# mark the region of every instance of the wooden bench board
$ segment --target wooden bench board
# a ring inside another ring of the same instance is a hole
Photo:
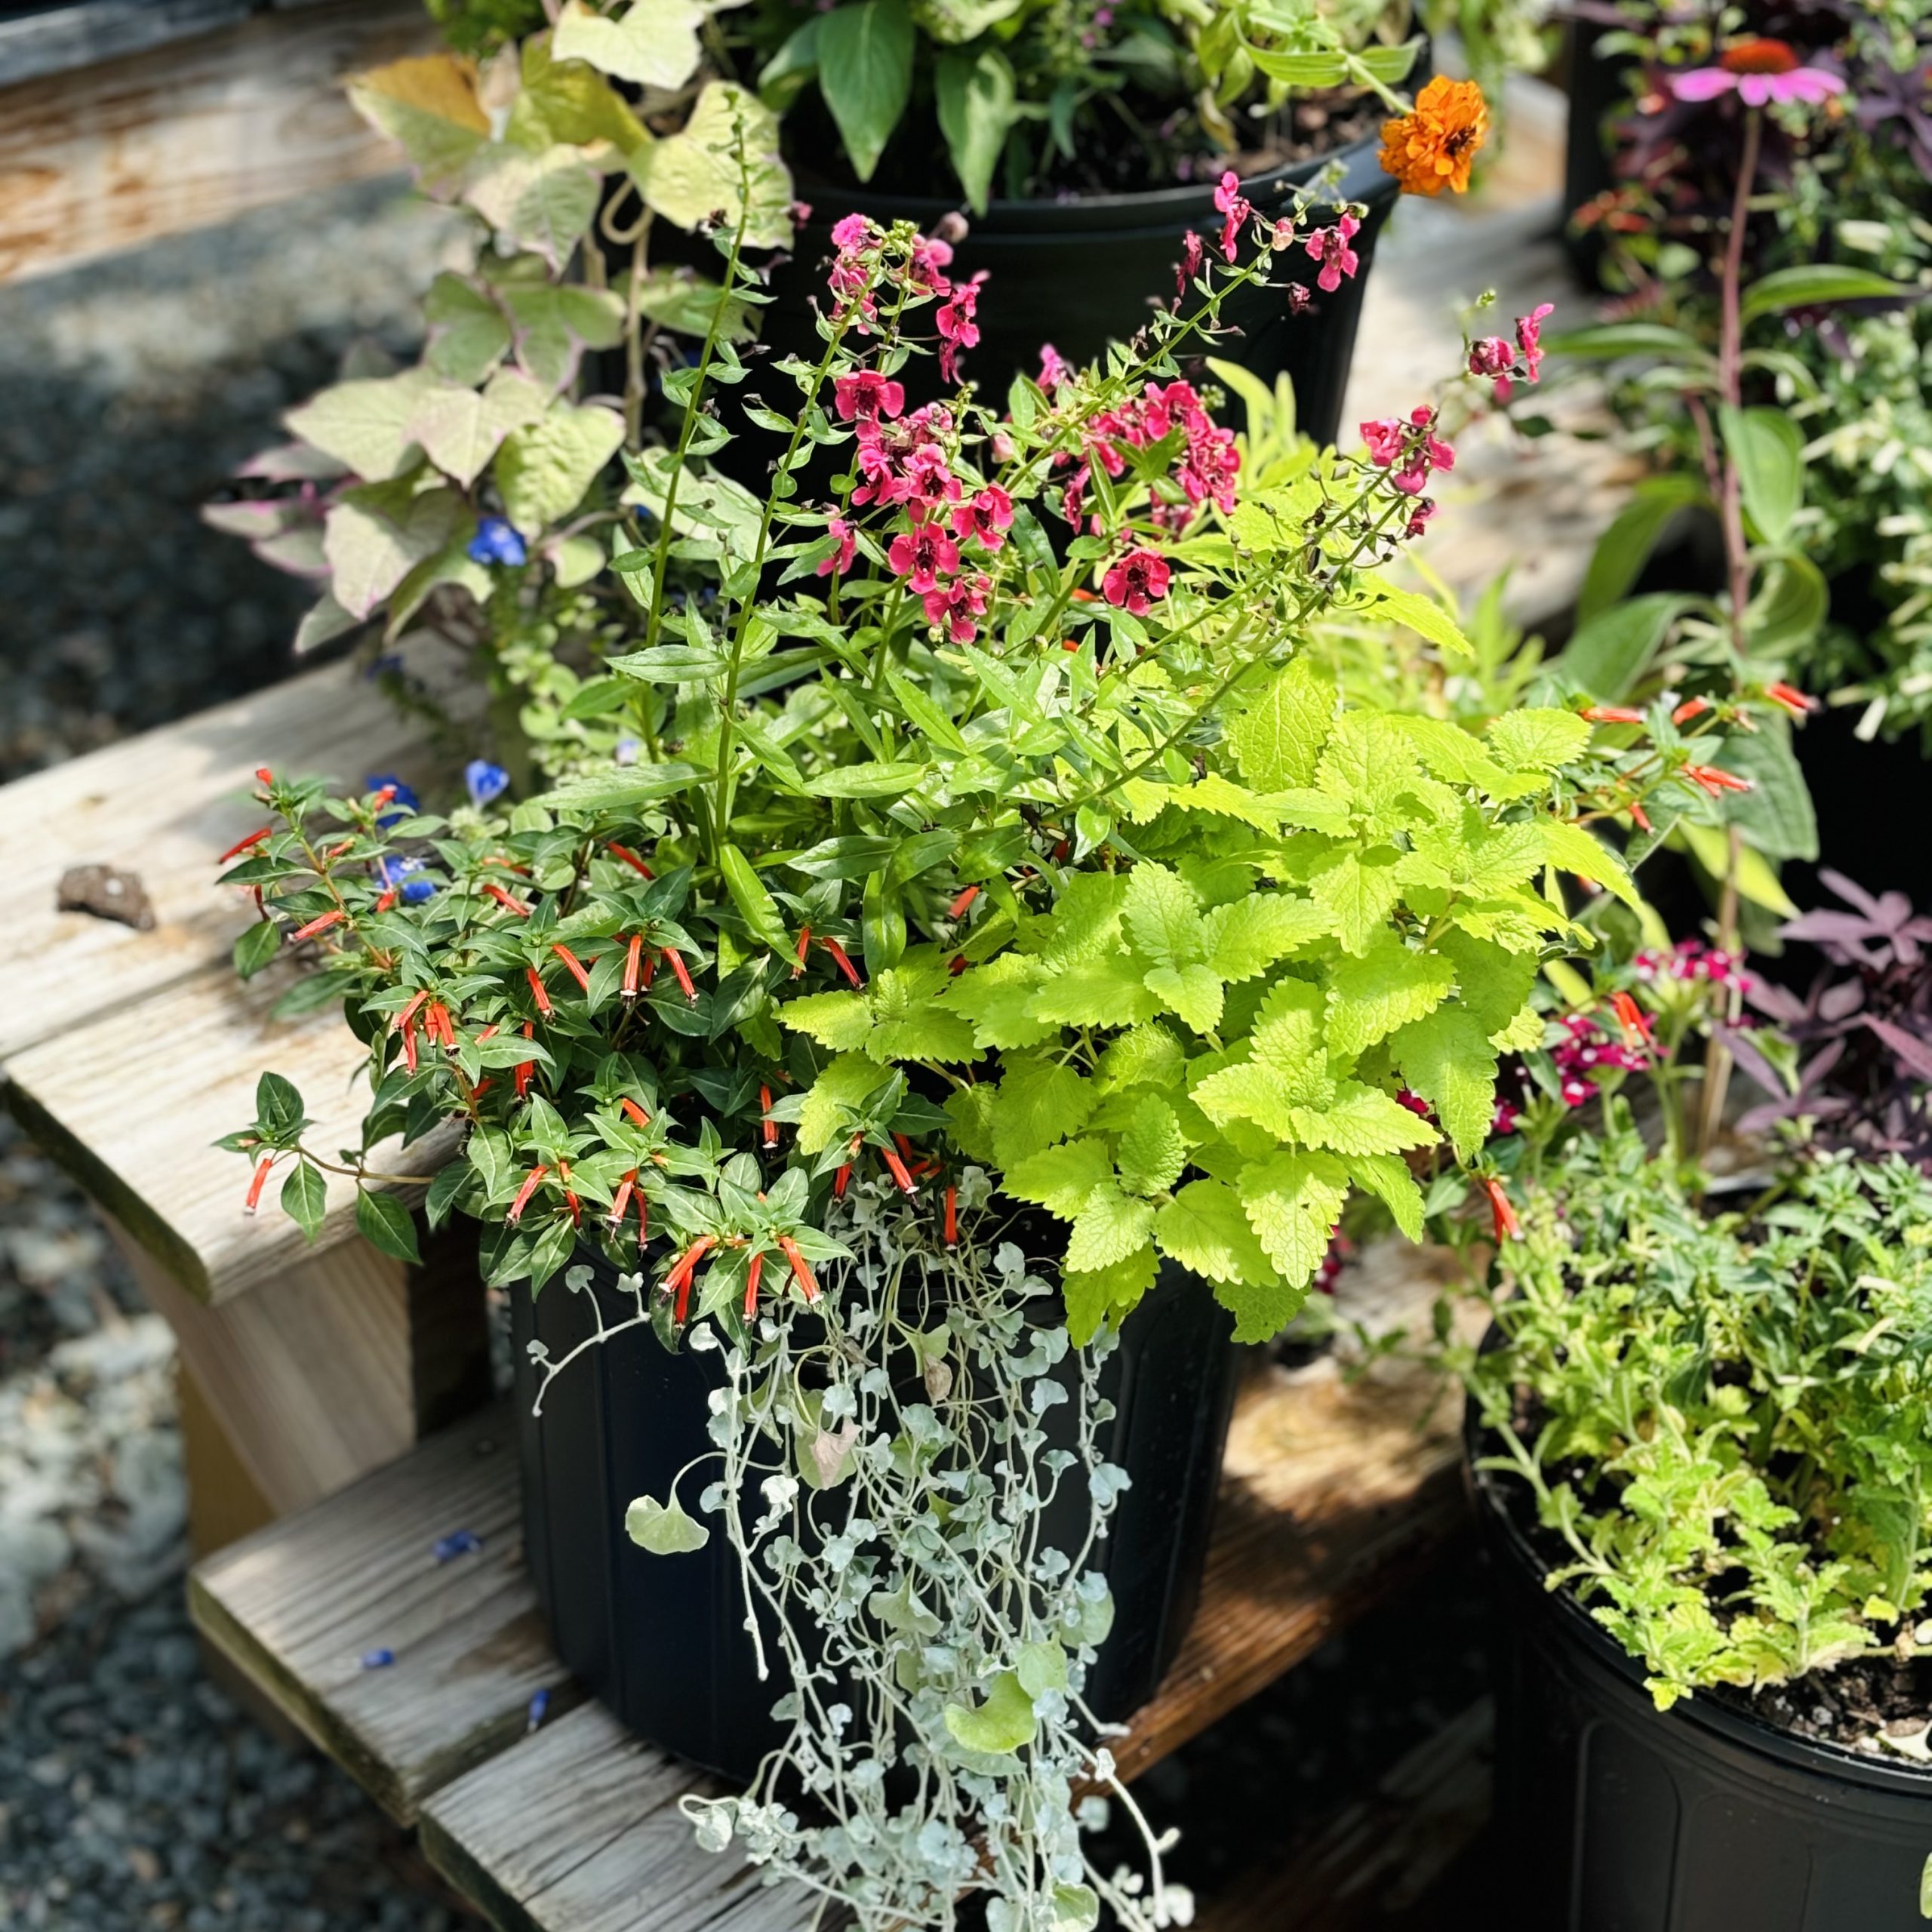
[[[251,795],[257,766],[334,776],[349,783],[391,769],[426,783],[448,768],[426,755],[421,721],[407,718],[346,660],[303,672],[284,682],[15,781],[0,792],[9,858],[9,915],[0,926],[0,1064],[38,1041],[69,1038],[223,958],[249,918],[245,896],[216,884],[218,855],[263,821]],[[56,910],[57,881],[69,868],[99,863],[139,874],[158,921],[146,932],[87,914]],[[427,645],[403,651],[405,668],[446,706],[478,706],[457,651]]]
[[[549,1729],[521,1736],[532,1692],[549,1689],[553,1714],[577,1697],[549,1649],[521,1551],[512,1417],[501,1408],[435,1438],[389,1467],[198,1566],[189,1583],[194,1618],[227,1657],[398,1818],[433,1820],[426,1845],[446,1875],[488,1904],[496,1894],[519,1901],[525,1917],[492,1908],[499,1924],[590,1931],[605,1924],[586,1899],[654,1895],[663,1875],[625,1863],[621,1832],[587,1823],[582,1841],[522,1826],[555,1752]],[[1353,1383],[1326,1357],[1300,1371],[1259,1361],[1244,1386],[1229,1441],[1200,1612],[1162,1690],[1113,1747],[1128,1776],[1136,1776],[1317,1647],[1334,1630],[1417,1573],[1460,1525],[1455,1411],[1426,1375],[1389,1361]],[[1393,1244],[1371,1250],[1361,1273],[1374,1325],[1422,1317],[1447,1260]],[[436,1537],[464,1527],[483,1537],[483,1551],[438,1567],[427,1553]],[[572,1729],[588,1762],[604,1764],[618,1729],[601,1716]],[[359,1658],[378,1647],[395,1651],[394,1666],[365,1672]],[[638,1746],[624,1759],[646,1773],[657,1760]],[[636,1857],[654,1860],[658,1839],[645,1832]],[[700,1888],[693,1911],[724,1908]]]
[[[283,1711],[400,1821],[412,1820],[422,1797],[521,1736],[531,1697],[546,1690],[561,1712],[574,1694],[549,1645],[522,1553],[513,1423],[500,1404],[440,1433],[387,1467],[203,1561],[190,1574],[189,1604],[195,1623]],[[464,1530],[481,1540],[481,1550],[439,1563],[432,1552],[439,1540]],[[365,1669],[362,1659],[382,1649],[394,1654],[391,1666]]]
[[[432,49],[439,36],[419,0],[323,0],[321,4],[274,11],[104,61],[0,85],[0,280],[59,271],[324,188],[400,169],[398,150],[356,114],[342,91],[344,78],[360,69]]]

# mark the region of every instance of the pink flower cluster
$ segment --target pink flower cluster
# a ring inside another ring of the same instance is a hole
[[[940,359],[945,380],[955,381],[958,353],[977,345],[980,337],[974,312],[983,272],[967,281],[955,283],[947,273],[954,257],[952,245],[942,238],[916,235],[901,275],[909,294],[940,299],[942,305],[935,318],[941,342]],[[827,279],[834,299],[834,320],[856,312],[857,333],[869,334],[877,321],[876,288],[888,271],[881,257],[884,232],[868,217],[856,213],[843,217],[831,230],[835,254]]]
[[[909,526],[893,537],[887,551],[887,564],[922,601],[928,620],[958,643],[972,640],[992,590],[990,578],[983,571],[962,569],[962,543],[989,553],[1003,547],[1014,515],[1009,493],[995,484],[980,488],[970,495],[952,466],[954,417],[943,404],[927,405],[903,417],[906,397],[903,384],[869,369],[834,377],[834,407],[840,420],[854,425],[857,439],[856,466],[861,481],[852,494],[854,505],[875,504],[903,508]],[[816,566],[820,577],[848,571],[856,555],[857,531],[849,520],[834,515],[827,527],[836,547]],[[976,293],[977,283],[959,285]]]
[[[1594,1019],[1586,1015],[1569,1015],[1558,1023],[1569,1035],[1550,1051],[1559,1080],[1561,1095],[1565,1103],[1574,1109],[1595,1097],[1598,1088],[1586,1075],[1592,1069],[1631,1072],[1644,1070],[1651,1063],[1646,1048],[1612,1038]]]
[[[1512,392],[1513,379],[1519,376],[1532,384],[1537,382],[1544,352],[1540,344],[1540,326],[1553,309],[1553,304],[1545,303],[1515,321],[1514,343],[1499,336],[1481,339],[1470,345],[1467,366],[1471,374],[1494,380],[1495,400],[1506,402]]]
[[[1150,448],[1179,432],[1184,441],[1171,472],[1186,499],[1186,506],[1155,503],[1154,520],[1169,526],[1185,523],[1204,504],[1211,501],[1226,514],[1234,509],[1240,459],[1233,431],[1216,423],[1191,383],[1178,380],[1168,384],[1147,383],[1140,395],[1115,410],[1100,412],[1084,429],[1084,455],[1064,487],[1061,507],[1068,521],[1078,528],[1083,515],[1086,489],[1095,461],[1112,478],[1123,475],[1127,463],[1124,450]]]
[[[1750,985],[1752,977],[1744,967],[1742,956],[1690,938],[1680,940],[1670,952],[1648,949],[1637,954],[1632,964],[1638,979],[1649,984],[1662,979],[1705,982],[1728,989],[1744,989]]]

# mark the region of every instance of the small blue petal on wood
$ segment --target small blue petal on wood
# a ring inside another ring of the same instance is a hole
[[[364,1654],[360,1660],[361,1668],[365,1670],[383,1669],[392,1666],[395,1660],[393,1651],[386,1648],[377,1648]]]
[[[463,1555],[479,1552],[482,1547],[481,1540],[473,1532],[466,1529],[456,1531],[439,1539],[432,1547],[435,1560],[439,1564],[447,1563]]]
[[[546,1713],[551,1693],[546,1687],[536,1691],[529,1700],[527,1718],[526,1734],[534,1732],[540,1727]]]

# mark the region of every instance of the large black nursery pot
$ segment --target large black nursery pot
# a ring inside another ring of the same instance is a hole
[[[1466,1432],[1470,1478],[1483,1543],[1504,1612],[1499,1644],[1497,1837],[1516,1923],[1539,1932],[1924,1932],[1920,1891],[1932,1850],[1932,1773],[1903,1761],[1867,1757],[1774,1728],[1736,1706],[1700,1693],[1660,1713],[1643,1687],[1641,1669],[1567,1593],[1545,1588],[1546,1567],[1509,1512],[1506,1477],[1474,1469],[1478,1426],[1472,1406]]]
[[[1053,199],[993,200],[956,248],[950,273],[959,279],[984,272],[989,278],[979,305],[980,344],[962,357],[961,370],[987,402],[1001,407],[1015,374],[1038,374],[1041,345],[1049,343],[1077,367],[1133,334],[1149,316],[1150,303],[1171,300],[1186,235],[1194,231],[1213,249],[1223,223],[1213,204],[1214,175],[1195,184],[1137,192]],[[1376,240],[1399,193],[1395,182],[1378,166],[1379,131],[1322,158],[1289,164],[1244,180],[1241,191],[1266,216],[1281,211],[1335,158],[1343,168],[1335,201],[1364,204],[1367,211],[1352,244],[1360,259],[1358,274],[1330,294],[1317,288],[1320,266],[1298,245],[1277,256],[1272,281],[1303,284],[1312,297],[1306,313],[1291,315],[1282,288],[1244,288],[1226,301],[1222,316],[1240,331],[1216,344],[1211,352],[1242,365],[1269,386],[1284,372],[1294,384],[1299,426],[1324,445],[1335,441]],[[961,207],[959,200],[811,183],[801,168],[799,190],[814,213],[800,228],[792,257],[774,271],[761,328],[776,352],[816,359],[820,347],[808,304],[826,299],[823,266],[834,252],[830,229],[845,214],[859,211],[882,223],[909,220],[928,234]],[[1405,86],[1419,91],[1432,71],[1426,42]],[[927,386],[914,371],[915,401],[926,400]]]
[[[681,1757],[744,1783],[783,1734],[770,1710],[788,1687],[780,1677],[758,1680],[738,1564],[717,1521],[697,1510],[697,1492],[715,1477],[715,1462],[679,1485],[680,1500],[712,1533],[702,1550],[658,1557],[632,1544],[623,1526],[627,1504],[643,1494],[664,1499],[675,1477],[712,1447],[706,1432],[709,1394],[724,1379],[717,1351],[668,1352],[645,1326],[589,1349],[552,1383],[540,1417],[531,1413],[539,1380],[527,1344],[540,1340],[555,1361],[594,1332],[593,1295],[611,1323],[632,1312],[608,1263],[587,1248],[577,1257],[593,1270],[591,1286],[576,1292],[555,1280],[534,1300],[521,1289],[512,1296],[525,1540],[531,1569],[559,1657],[598,1698],[640,1735]],[[1115,1627],[1088,1680],[1087,1700],[1105,1720],[1124,1718],[1150,1697],[1178,1649],[1195,1610],[1238,1368],[1230,1319],[1205,1284],[1170,1263],[1131,1318],[1103,1374],[1100,1393],[1117,1407],[1105,1452],[1131,1479],[1091,1565],[1105,1572],[1115,1603]],[[1047,1540],[1073,1555],[1084,1536],[1084,1486],[1059,1500],[1068,1518],[1063,1534],[1049,1512]],[[1071,1414],[1064,1404],[1048,1412],[1047,1429]]]
[[[1601,289],[1604,242],[1601,228],[1571,229],[1568,225],[1576,211],[1617,185],[1611,153],[1610,117],[1628,106],[1632,56],[1605,53],[1601,45],[1608,29],[1602,23],[1573,17],[1565,33],[1568,104],[1564,189],[1564,250],[1575,274],[1586,287]]]

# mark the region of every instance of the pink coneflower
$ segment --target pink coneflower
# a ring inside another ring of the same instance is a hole
[[[1732,44],[1721,53],[1715,65],[1687,70],[1670,77],[1670,89],[1678,100],[1696,103],[1711,100],[1734,89],[1747,106],[1761,107],[1772,102],[1819,103],[1846,89],[1844,79],[1824,69],[1802,65],[1796,52],[1785,42],[1770,38],[1757,38]]]

